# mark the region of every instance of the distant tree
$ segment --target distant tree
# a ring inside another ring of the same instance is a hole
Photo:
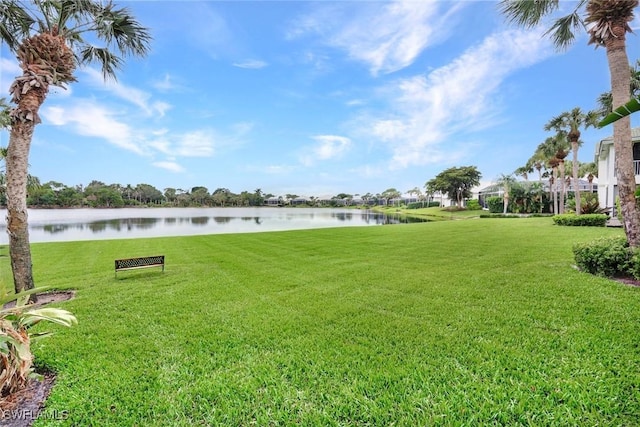
[[[505,175],[503,174],[498,178],[497,183],[503,190],[503,214],[506,214],[508,210],[511,190],[516,183],[516,179],[511,175]]]
[[[533,166],[530,162],[526,162],[528,163],[515,169],[514,174],[518,176],[522,176],[525,181],[528,181],[529,177],[529,174],[533,172]]]
[[[426,183],[425,186],[433,191],[437,191],[448,195],[451,200],[456,200],[457,206],[462,209],[463,204],[463,200],[472,197],[472,188],[480,184],[481,174],[475,166],[464,166],[462,167],[452,167],[440,173],[434,178]]]
[[[138,196],[141,203],[148,204],[160,204],[164,199],[163,193],[153,186],[149,184],[142,183],[135,186],[135,192]]]
[[[584,112],[578,107],[577,107],[568,112],[564,112],[550,120],[545,126],[545,130],[556,130],[565,134],[570,144],[573,155],[572,166],[572,173],[574,190],[576,207],[576,215],[580,215],[581,211],[581,203],[579,187],[579,174],[578,149],[582,142],[580,139],[581,134],[580,129],[597,126],[598,113],[594,111]]]
[[[206,205],[210,197],[209,192],[207,188],[203,186],[197,186],[192,188],[190,193],[192,202],[197,205],[201,206]],[[219,188],[211,197],[213,201],[220,200],[220,204],[223,206],[226,202],[226,193]],[[218,194],[219,199],[216,199],[215,194]],[[220,199],[220,195],[222,198]]]
[[[566,137],[562,132],[558,132],[555,136],[549,137],[542,143],[538,147],[536,150],[541,158],[545,158],[548,165],[551,169],[551,176],[549,179],[550,191],[552,191],[553,207],[553,214],[563,213],[564,209],[564,158],[568,155],[569,146]],[[560,195],[562,196],[558,202],[558,193],[556,189],[559,183],[561,187]],[[561,170],[561,175],[558,179],[558,171]]]
[[[81,191],[74,187],[64,186],[57,194],[57,204],[63,207],[68,207],[81,206],[83,199],[83,195]]]
[[[590,192],[593,192],[593,182],[594,178],[598,176],[598,165],[594,162],[590,162],[586,163],[581,163],[579,169],[579,176],[584,177],[586,176],[590,186]]]
[[[415,187],[407,191],[407,194],[415,196],[417,200],[421,200],[422,198],[422,192],[419,187]]]
[[[174,204],[177,198],[177,190],[174,188],[169,187],[164,189],[164,196],[168,203]]]
[[[212,199],[215,204],[223,207],[226,206],[227,202],[228,202],[230,193],[231,193],[229,189],[225,188],[217,188],[211,195]]]
[[[264,203],[265,198],[263,193],[261,189],[259,188],[255,190],[254,189],[254,193],[251,204],[254,206],[262,206]]]
[[[401,195],[401,192],[394,188],[389,188],[381,193],[381,198],[385,200],[385,204],[388,204],[390,200],[399,199]]]

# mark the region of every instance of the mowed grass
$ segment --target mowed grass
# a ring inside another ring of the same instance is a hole
[[[491,219],[269,233],[40,244],[33,245],[36,284],[78,289],[76,299],[55,305],[73,311],[80,325],[70,329],[46,326],[57,334],[34,345],[38,363],[58,372],[57,382],[47,402],[47,414],[66,411],[67,420],[38,420],[36,425],[154,426],[221,425],[405,426],[428,425],[637,425],[640,414],[640,290],[574,270],[571,244],[604,235],[622,234],[620,230],[554,226],[549,218]],[[166,272],[150,269],[113,274],[115,258],[166,254]],[[1,258],[3,284],[11,281],[7,256]]]

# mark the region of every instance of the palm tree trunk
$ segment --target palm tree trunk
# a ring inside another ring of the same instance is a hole
[[[560,177],[560,198],[558,207],[559,209],[559,213],[562,214],[564,213],[565,197],[565,173],[564,160],[563,160],[559,163]]]
[[[572,149],[573,155],[572,166],[573,172],[572,170],[574,192],[575,200],[576,211],[576,215],[581,215],[581,198],[579,186],[578,167],[578,141],[576,140],[572,142]]]
[[[35,125],[34,121],[24,121],[16,120],[11,129],[6,162],[7,176],[7,230],[9,237],[9,245],[15,292],[16,293],[34,288],[28,228],[27,197],[28,155]],[[35,302],[37,298],[34,293],[29,300]]]
[[[617,182],[624,227],[628,242],[631,247],[640,247],[640,222],[635,197],[635,174],[633,164],[633,151],[631,133],[630,117],[628,116],[613,122],[613,137],[615,156],[615,168],[617,176]],[[629,87],[630,73],[628,57],[626,51],[625,34],[624,29],[620,30],[619,26],[615,26],[613,30],[616,37],[607,37],[606,49],[611,81],[613,104],[614,109],[630,100],[630,91]]]
[[[509,196],[508,192],[505,192],[503,198],[503,214],[507,214],[508,207],[509,201]]]
[[[558,182],[557,173],[557,168],[553,168],[552,174],[554,179],[553,180],[553,192],[552,196],[553,200],[553,214],[556,215],[559,213],[558,210],[558,196],[557,187],[558,185],[557,180]]]

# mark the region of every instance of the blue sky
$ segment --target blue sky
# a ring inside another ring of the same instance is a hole
[[[474,165],[483,173],[483,184],[524,164],[539,144],[549,135],[542,127],[553,116],[578,106],[585,110],[596,107],[596,97],[610,88],[605,49],[589,46],[584,33],[567,52],[557,52],[540,29],[523,30],[505,22],[493,1],[400,2],[206,1],[120,1],[150,30],[154,38],[148,58],[127,60],[116,81],[104,82],[98,69],[86,68],[76,71],[78,81],[65,90],[53,87],[41,111],[43,122],[36,128],[30,159],[30,172],[44,182],[53,180],[68,185],[87,185],[91,180],[134,185],[147,182],[161,190],[170,187],[188,190],[201,185],[212,191],[223,186],[236,193],[261,189],[266,193],[312,196],[375,193],[394,187],[403,192],[420,186],[448,167]],[[1,52],[0,96],[6,96],[11,82],[20,70],[4,45]],[[611,128],[583,132],[580,161],[593,161],[595,143],[610,134]],[[628,52],[631,63],[640,57],[640,38],[628,35]],[[0,145],[7,146],[8,133],[0,133]],[[640,31],[638,17],[631,26]],[[640,126],[638,114],[631,124]],[[568,8],[575,2],[562,2]]]

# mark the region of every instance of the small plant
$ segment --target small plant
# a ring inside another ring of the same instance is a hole
[[[601,208],[599,202],[598,198],[597,193],[582,192],[581,195],[582,198],[581,203],[581,214],[597,214],[595,213],[605,214],[611,210],[606,208]],[[575,198],[570,198],[567,203],[567,207],[569,211],[575,212],[576,205]]]
[[[41,321],[47,321],[69,327],[78,323],[74,315],[65,310],[54,308],[35,308],[27,304],[30,295],[37,292],[42,292],[45,288],[36,288],[25,292],[4,297],[0,299],[0,306],[4,307],[10,301],[16,301],[15,306],[0,309],[0,396],[4,396],[15,391],[24,386],[29,378],[38,377],[33,370],[33,357],[30,346],[32,340],[50,335],[49,333],[30,333],[29,329]]]

